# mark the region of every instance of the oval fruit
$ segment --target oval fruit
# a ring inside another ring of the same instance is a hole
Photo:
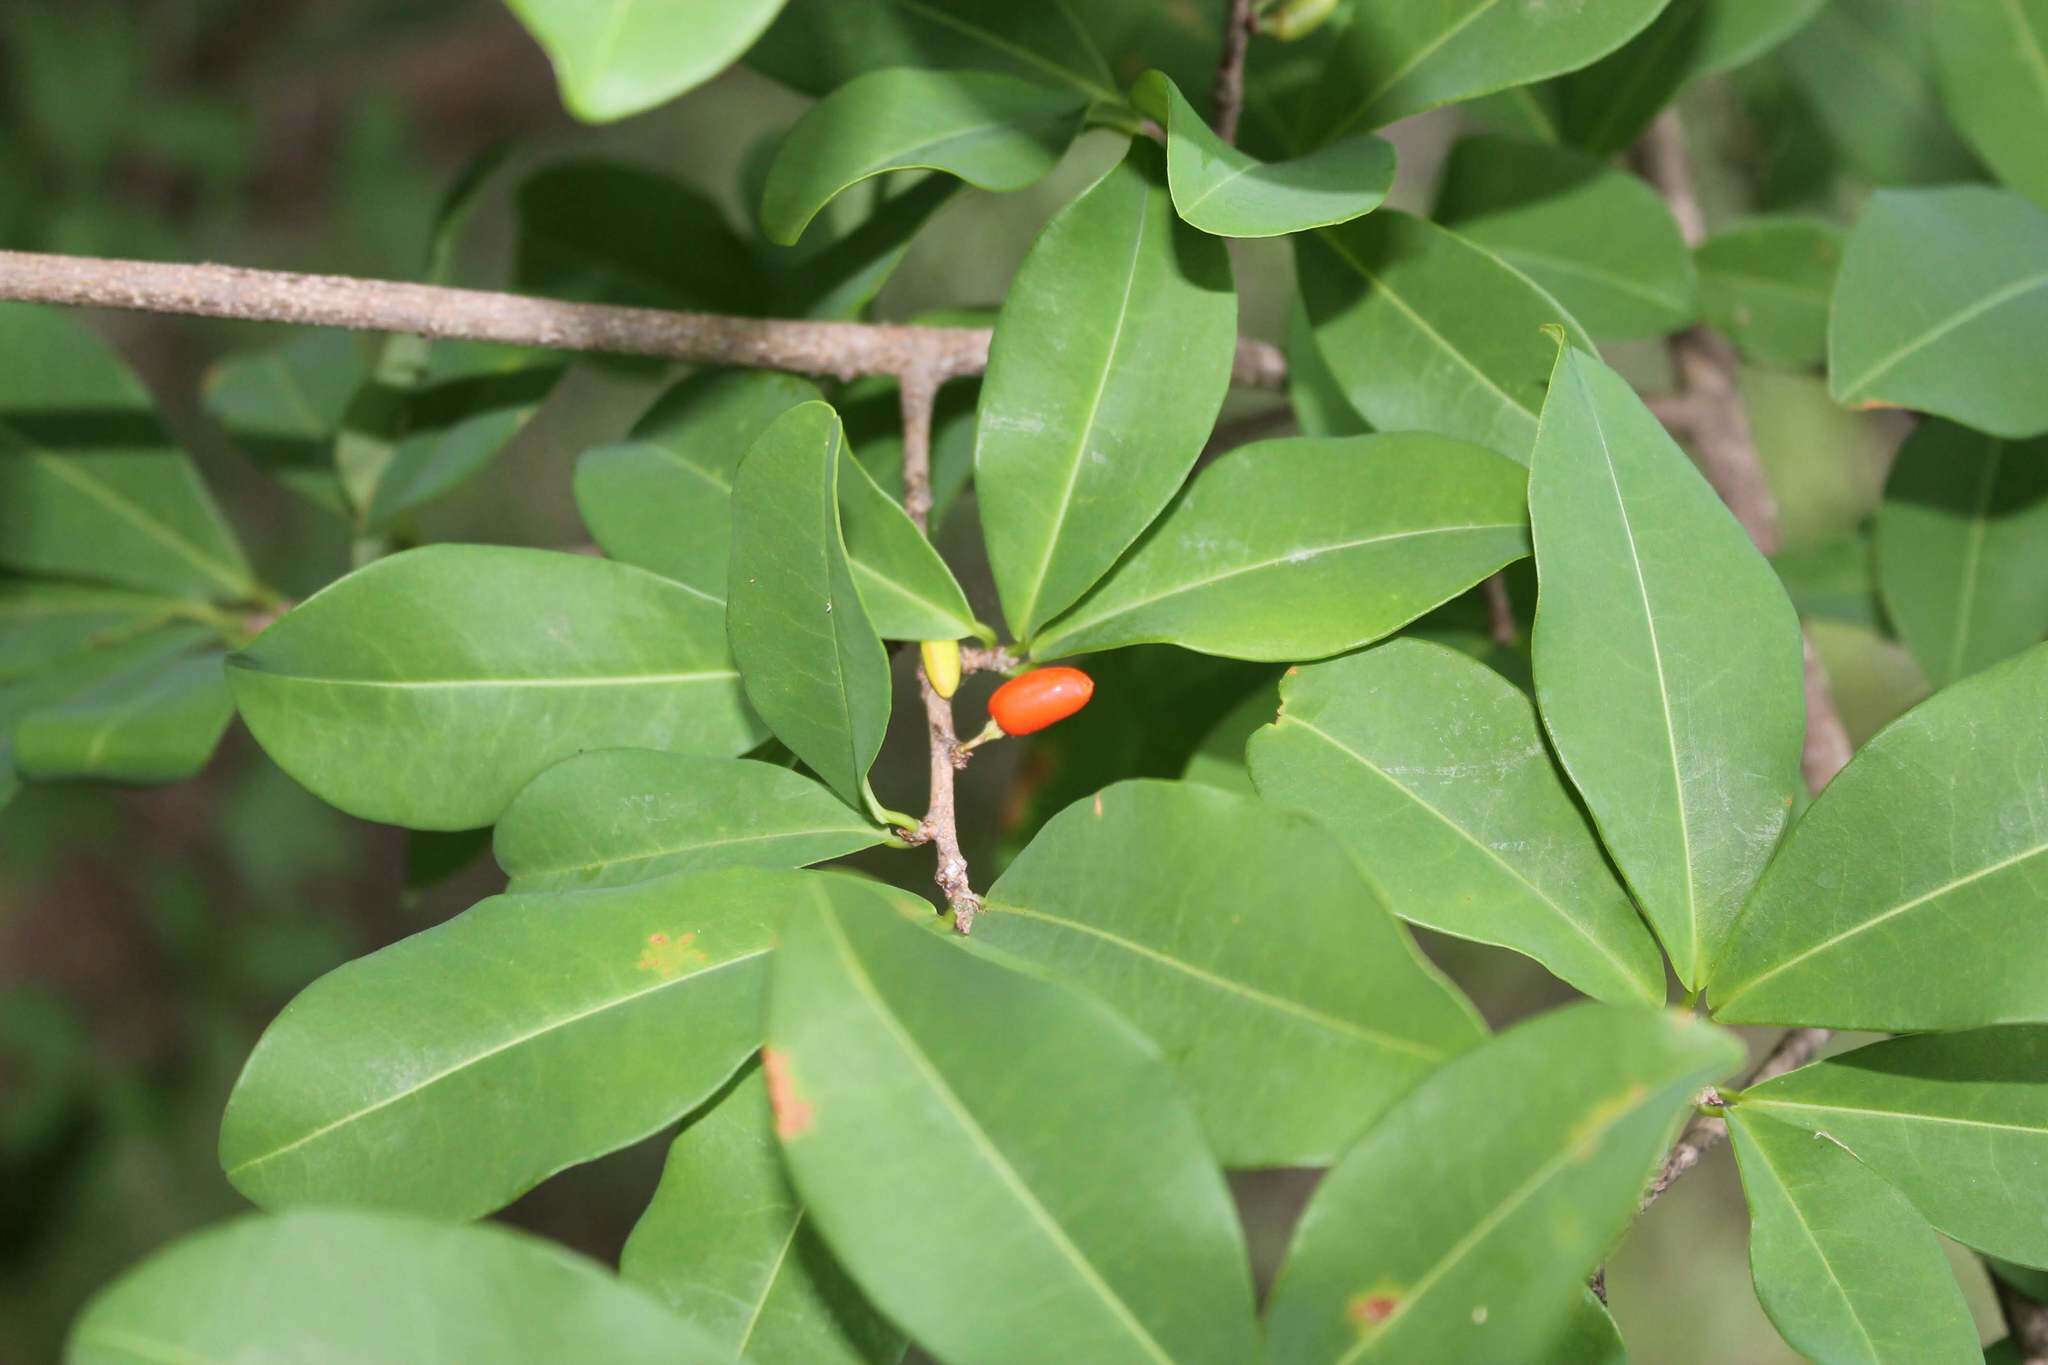
[[[1006,682],[990,697],[989,710],[996,725],[1007,735],[1016,736],[1034,733],[1074,714],[1088,703],[1094,688],[1093,680],[1079,669],[1061,666],[1038,669]]]

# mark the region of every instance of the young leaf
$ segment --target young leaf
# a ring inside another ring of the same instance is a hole
[[[1496,254],[1553,296],[1593,335],[1616,338],[1662,335],[1692,322],[1698,307],[1694,264],[1669,209],[1645,180],[1573,150],[1500,135],[1464,138],[1450,152],[1438,193],[1435,219]]]
[[[1303,144],[1318,145],[1350,132],[1375,129],[1436,106],[1551,77],[1591,63],[1626,42],[1654,18],[1668,0],[1607,0],[1602,4],[1564,7],[1519,0],[1504,5],[1492,0],[1441,0],[1437,3],[1356,7],[1333,47],[1320,80],[1307,98]]]
[[[190,459],[171,442],[145,389],[93,335],[64,313],[23,304],[0,305],[0,348],[7,360],[0,376],[0,566],[34,573],[91,579],[171,594],[227,599],[249,599],[259,591],[241,549]]]
[[[2048,125],[2048,0],[2007,0],[1994,4],[1946,4],[1929,16],[1939,85],[1949,116],[2002,181],[2048,209],[2048,146],[2044,146],[2039,130]]]
[[[891,705],[887,653],[865,613],[845,551],[837,490],[844,457],[843,431],[837,414],[823,401],[792,408],[769,426],[742,460],[735,480],[727,627],[749,700],[778,737],[847,803],[863,810],[872,804],[866,777],[881,744]]]
[[[735,866],[793,868],[847,854],[882,842],[882,833],[809,778],[772,764],[635,749],[611,749],[578,754],[542,772],[515,797],[498,822],[493,848],[513,892],[577,890],[641,882],[679,871]]]
[[[1802,1068],[1743,1092],[1737,1109],[1829,1136],[1898,1190],[1940,1231],[1980,1251],[2035,1266],[2048,1264],[2048,1067],[2048,1028],[2008,1027],[1903,1038],[1871,1044]]]
[[[229,355],[208,370],[201,393],[204,407],[249,459],[285,486],[339,518],[352,515],[335,466],[334,443],[354,396],[370,376],[371,358],[359,335],[347,331],[315,328],[304,330],[283,345]]]
[[[608,122],[646,111],[708,80],[739,58],[782,9],[782,0],[681,0],[652,5],[633,4],[593,5],[584,0],[507,0],[509,6],[542,46],[552,62],[565,106],[579,118],[592,123]]]
[[[86,1305],[66,1346],[67,1365],[138,1365],[142,1362],[404,1360],[410,1365],[544,1365],[596,1355],[615,1365],[652,1365],[718,1358],[715,1345],[642,1292],[622,1284],[602,1267],[555,1244],[496,1225],[453,1225],[382,1213],[334,1209],[241,1217],[180,1240],[127,1273]]]
[[[1266,1310],[1269,1362],[1505,1361],[1529,1358],[1529,1347],[1565,1331],[1583,1281],[1635,1214],[1639,1197],[1697,1090],[1739,1066],[1744,1050],[1734,1036],[1677,1012],[1585,1003],[1527,1020],[1435,1072],[1362,1136],[1319,1186],[1302,1218]]]
[[[1385,209],[1364,219],[1295,239],[1299,285],[1321,354],[1353,407],[1379,430],[1421,429],[1472,441],[1526,464],[1555,348],[1541,328],[1562,324],[1575,344],[1590,349],[1593,343],[1557,300],[1511,266],[1479,246],[1425,220]]]
[[[1087,99],[1070,88],[1051,87],[991,72],[940,71],[907,67],[878,70],[855,78],[809,109],[786,135],[766,178],[761,205],[761,224],[770,241],[794,245],[817,213],[846,189],[873,176],[909,168],[942,172],[981,189],[1007,193],[1025,188],[1051,171],[1079,130]]]
[[[1027,639],[1092,585],[1166,505],[1198,457],[1226,391],[1234,354],[1237,310],[1224,244],[1186,226],[1173,214],[1159,148],[1139,138],[1125,159],[1050,221],[1021,266],[998,318],[982,393],[975,459],[977,486],[990,559],[1006,618],[1019,639]]]
[[[1798,621],[1774,573],[1706,481],[1623,379],[1596,358],[1566,344],[1559,353],[1534,452],[1529,503],[1541,592],[1532,638],[1537,705],[1561,760],[1685,986],[1699,989],[1736,913],[1770,855],[1798,793],[1804,720],[1802,647]]]
[[[110,674],[53,705],[28,712],[16,725],[13,737],[14,763],[23,776],[37,780],[84,778],[133,783],[166,783],[193,776],[207,763],[235,712],[223,671],[224,652],[211,646],[138,663],[136,667]]]
[[[586,556],[504,547],[438,545],[390,556],[342,579],[295,608],[229,662],[229,677],[244,720],[273,760],[316,794],[353,815],[423,829],[457,829],[492,823],[525,782],[557,760],[585,749],[627,745],[730,756],[758,744],[763,732],[743,701],[716,605],[650,573]]]
[[[1278,236],[1342,222],[1377,209],[1392,186],[1397,163],[1394,145],[1369,133],[1342,139],[1296,160],[1265,163],[1220,139],[1164,72],[1147,71],[1133,88],[1133,102],[1166,129],[1168,180],[1176,212],[1183,220],[1212,235],[1243,238]]]
[[[1730,1022],[1806,1024],[1897,1031],[1956,1028],[2048,1018],[2048,811],[2038,799],[2040,771],[2048,767],[2048,737],[2038,722],[2048,707],[2048,647],[2038,646],[1939,692],[1866,744],[1798,821],[1744,910],[1714,978],[1715,1015]]]
[[[1606,864],[1597,842],[1552,765],[1527,696],[1489,668],[1441,645],[1401,639],[1365,652],[1297,671],[1282,680],[1279,718],[1251,737],[1251,773],[1263,797],[1317,817],[1344,840],[1371,875],[1394,914],[1429,928],[1525,952],[1589,995],[1619,1003],[1664,1001],[1664,965],[1648,930]]]
[[[1228,453],[1203,470],[1152,530],[1075,608],[1040,632],[1031,650],[1039,659],[1153,641],[1238,658],[1283,661],[1332,655],[1384,636],[1528,552],[1524,467],[1487,449],[1423,432],[1330,439],[1296,438],[1254,443]]]
[[[1736,1106],[1727,1119],[1751,1214],[1750,1256],[1758,1297],[1787,1342],[1813,1360],[1940,1365],[1982,1365],[1977,1332],[1970,1312],[1933,1230],[1901,1195],[1828,1134],[1804,1131]]]
[[[478,1217],[507,1204],[551,1174],[636,1142],[705,1101],[759,1045],[759,992],[792,886],[785,873],[730,867],[599,891],[494,896],[446,922],[334,970],[303,991],[265,1030],[228,1101],[220,1139],[220,1162],[234,1186],[265,1208],[323,1202],[376,1205],[453,1218]]]
[[[1988,433],[2017,440],[2048,433],[2048,392],[2032,359],[2048,347],[2048,211],[2008,192],[1974,185],[1938,189],[1880,192],[1871,199],[1850,235],[1835,293],[1829,336],[1829,388],[1837,402],[1915,407]]]
[[[1929,38],[1929,7],[1918,0],[1832,0],[1780,50],[1780,60],[1801,94],[1807,110],[1820,121],[1832,144],[1864,177],[1878,185],[1954,182],[1975,179],[1981,174],[1971,154],[1945,119],[1936,88]]]
[[[1891,470],[1876,521],[1877,580],[1888,615],[1936,689],[2038,643],[2048,631],[2048,579],[2040,571],[2048,559],[2048,438],[2016,444],[1937,420],[1922,424],[1904,444]]]
[[[784,1172],[766,1086],[758,1069],[749,1073],[683,1130],[671,1146],[654,1198],[633,1229],[620,1257],[621,1277],[646,1289],[715,1341],[719,1358],[749,1365],[892,1365],[903,1358],[905,1339],[874,1312],[828,1251]]]
[[[974,941],[1101,997],[1152,1038],[1174,1063],[1220,1159],[1235,1167],[1321,1164],[1438,1064],[1480,1041],[1484,1030],[1463,997],[1424,962],[1350,855],[1309,819],[1232,793],[1185,783],[1125,782],[1077,802],[1047,824],[990,889]]]
[[[1194,1118],[1157,1053],[1104,1008],[1057,984],[1000,967],[905,922],[872,886],[807,874],[811,903],[793,915],[775,964],[768,1018],[767,1080],[786,1163],[825,1240],[878,1307],[940,1359],[1017,1365],[1046,1360],[1237,1365],[1258,1354],[1249,1272],[1236,1212]],[[946,1293],[932,1293],[931,1266],[947,1267]]]
[[[1750,220],[1715,234],[1695,251],[1702,308],[1708,323],[1728,336],[1751,360],[1791,368],[1808,368],[1825,360],[1830,302],[1843,248],[1843,234],[1836,226],[1817,219],[1786,217]]]

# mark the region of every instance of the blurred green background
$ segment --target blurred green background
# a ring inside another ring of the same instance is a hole
[[[0,1365],[51,1361],[82,1298],[158,1245],[241,1206],[213,1159],[218,1118],[233,1077],[262,1026],[291,995],[328,968],[452,914],[503,884],[480,841],[366,826],[329,809],[282,776],[238,729],[200,781],[158,791],[36,785],[0,815]],[[493,143],[514,145],[462,247],[463,282],[502,285],[511,243],[509,192],[529,170],[568,155],[606,154],[693,184],[742,225],[741,168],[805,101],[742,69],[662,110],[598,130],[564,116],[545,60],[496,0],[421,5],[393,0],[10,0],[0,24],[0,246],[400,277],[415,274],[438,195],[463,165]],[[1858,740],[1925,692],[1916,667],[1882,631],[1861,539],[1901,428],[1834,409],[1816,375],[1751,369],[1743,385],[1787,520],[1786,578],[1813,625]],[[966,775],[962,825],[980,884],[1061,804],[1124,775],[1177,775],[1214,724],[1271,672],[1155,649],[1101,661],[1096,705],[1036,746],[996,745]],[[1748,1286],[1745,1216],[1725,1149],[1641,1221],[1609,1267],[1612,1303],[1638,1362],[1789,1361]],[[204,375],[224,355],[274,342],[283,334],[247,326],[104,313],[91,319],[154,389],[270,580],[303,595],[347,569],[349,547],[338,525],[261,478],[199,410]],[[492,468],[421,517],[417,537],[574,547],[586,541],[568,495],[575,454],[623,432],[667,379],[584,365]],[[1841,214],[1861,193],[1786,72],[1768,65],[1690,91],[1684,106],[1715,221],[1758,207]],[[1117,154],[1111,137],[1093,134],[1050,181],[1018,196],[958,195],[927,228],[875,308],[880,317],[994,302],[1045,216]],[[653,1185],[666,1136],[547,1183],[503,1216],[609,1260]],[[1432,938],[1429,946],[1496,1022],[1557,1002],[1564,988],[1515,956]],[[1281,340],[1293,281],[1284,246],[1235,243],[1247,333]],[[1311,1177],[1282,1171],[1240,1180],[1262,1274],[1269,1273]],[[1400,126],[1400,205],[1426,208],[1436,166],[1467,115],[1447,110]],[[874,784],[909,807],[922,785],[922,728],[899,723]],[[970,505],[947,523],[942,545],[987,602]],[[1661,347],[1643,344],[1612,357],[1649,390],[1665,383]],[[921,854],[865,857],[869,870],[924,888]],[[1981,1270],[1962,1256],[1964,1281],[1994,1335]],[[977,725],[984,685],[963,696],[963,729]],[[1271,399],[1235,397],[1232,413],[1256,412]]]

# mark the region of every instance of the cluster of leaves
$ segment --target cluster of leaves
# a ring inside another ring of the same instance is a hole
[[[264,1034],[227,1106],[222,1166],[264,1212],[177,1245],[108,1290],[78,1323],[74,1360],[215,1359],[282,1348],[427,1359],[898,1360],[910,1339],[944,1360],[1620,1360],[1619,1335],[1585,1287],[1699,1094],[1742,1062],[1732,1023],[1904,1033],[1724,1098],[1751,1207],[1758,1293],[1791,1344],[1821,1360],[1978,1360],[1977,1335],[1934,1232],[2021,1267],[2047,1267],[2048,841],[2048,596],[2028,568],[2042,531],[2048,267],[2039,92],[1980,13],[1958,6],[1930,29],[1955,122],[2005,183],[1882,191],[1846,235],[1808,220],[1758,220],[1689,248],[1661,200],[1610,162],[1687,81],[1754,60],[1809,23],[1906,22],[1901,4],[1626,0],[1586,6],[1354,4],[1295,42],[1254,42],[1244,151],[1217,138],[1186,97],[1216,61],[1221,7],[801,0],[644,7],[516,0],[583,115],[615,118],[681,92],[739,57],[819,99],[758,168],[752,237],[679,185],[601,162],[544,169],[520,187],[519,285],[572,298],[856,318],[953,188],[1022,189],[1089,127],[1129,138],[1127,153],[1051,219],[998,311],[986,377],[942,401],[934,460],[942,508],[971,480],[1002,615],[1019,654],[1037,662],[1145,644],[1291,667],[1208,780],[1118,782],[1050,819],[992,885],[973,939],[952,937],[924,900],[816,863],[899,840],[869,775],[892,714],[888,641],[995,637],[899,501],[893,386],[714,371],[675,384],[628,437],[578,461],[576,500],[605,557],[454,544],[383,554],[412,511],[482,469],[556,381],[555,358],[394,337],[373,356],[326,336],[230,362],[210,389],[211,408],[262,464],[352,525],[368,562],[249,638],[272,601],[134,383],[65,321],[13,312],[0,467],[0,723],[24,776],[169,780],[201,764],[235,709],[278,765],[345,812],[426,831],[490,827],[508,892],[318,980]],[[1704,319],[1761,362],[1825,368],[1837,399],[1925,412],[1876,529],[1883,600],[1941,691],[1874,739],[1803,811],[1801,624],[1780,579],[1595,341],[1660,336]],[[1239,321],[1226,238],[1288,237],[1300,280],[1289,355],[1299,436],[1200,460],[1230,382]],[[471,1218],[689,1116],[617,1276]],[[1415,948],[1403,921],[1524,952],[1591,998],[1495,1034]],[[1261,1316],[1223,1169],[1327,1165]],[[1521,127],[1460,142],[1430,218],[1384,208],[1396,155],[1372,129],[1454,101]],[[1540,597],[1522,691],[1438,607],[1529,556]],[[487,163],[449,200],[432,279]],[[849,220],[856,185],[926,170]],[[1705,1015],[1664,1009],[1666,965]],[[2048,13],[2012,5],[2019,36],[2040,43]]]

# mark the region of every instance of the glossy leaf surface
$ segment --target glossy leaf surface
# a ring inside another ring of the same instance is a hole
[[[1902,1038],[1856,1048],[1745,1091],[1739,1108],[1809,1131],[1824,1131],[1905,1196],[1942,1232],[1985,1253],[2036,1266],[2048,1261],[2048,1120],[2048,1029],[2024,1026]]]
[[[782,0],[625,0],[599,6],[583,0],[506,0],[547,52],[554,66],[564,103],[580,119],[602,123],[642,112],[710,79],[739,58],[782,9]]]
[[[1319,349],[1352,406],[1377,430],[1430,430],[1486,446],[1526,464],[1556,346],[1540,329],[1562,324],[1577,345],[1593,346],[1556,298],[1489,251],[1423,219],[1385,209],[1363,219],[1297,239],[1297,274]]]
[[[1648,929],[1609,870],[1600,847],[1550,759],[1527,696],[1486,666],[1442,645],[1399,639],[1374,649],[1290,673],[1282,682],[1279,718],[1253,735],[1248,749],[1253,778],[1265,799],[1312,814],[1345,840],[1397,916],[1433,929],[1524,951],[1591,996],[1615,1002],[1663,1002],[1663,963]]]
[[[780,739],[847,803],[860,810],[868,803],[867,774],[880,747],[890,710],[890,679],[886,652],[862,606],[845,550],[837,499],[845,442],[839,418],[828,404],[813,401],[792,409],[769,426],[741,462],[734,486],[728,630],[750,702]]]
[[[549,764],[583,749],[631,745],[727,756],[753,747],[762,732],[743,702],[717,605],[650,573],[586,556],[504,547],[438,545],[386,557],[340,580],[292,610],[230,662],[229,675],[244,720],[272,758],[311,791],[354,815],[424,829],[458,829],[491,823],[524,784]]]
[[[1881,1365],[1885,1362],[1978,1365],[1982,1361],[1974,1321],[1933,1230],[1904,1197],[1835,1140],[1736,1106],[1727,1120],[1751,1214],[1750,1256],[1758,1297],[1787,1341],[1811,1359]]]
[[[1623,379],[1597,359],[1569,346],[1561,348],[1535,451],[1529,500],[1541,593],[1533,635],[1536,696],[1546,730],[1610,852],[1688,988],[1700,987],[1736,913],[1772,852],[1798,791],[1804,719],[1802,648],[1797,619],[1774,572],[1693,465]]]
[[[748,1074],[687,1126],[670,1147],[659,1185],[621,1252],[620,1275],[652,1293],[716,1342],[722,1358],[757,1365],[883,1365],[902,1359],[905,1339],[875,1314],[824,1245],[784,1171],[766,1086],[758,1069]]]
[[[1825,1023],[1834,1027],[1902,1031],[2048,1019],[2048,811],[2038,799],[2040,773],[2048,764],[2048,738],[2038,721],[2048,706],[2048,647],[2038,647],[1957,683],[1905,714],[1862,748],[1795,825],[1746,908],[1714,977],[1715,1016],[1734,1022]]]
[[[1267,1309],[1269,1362],[1459,1361],[1508,1363],[1528,1358],[1529,1344],[1564,1331],[1584,1280],[1636,1212],[1637,1202],[1699,1087],[1730,1073],[1743,1059],[1742,1045],[1730,1034],[1676,1012],[1588,1003],[1557,1010],[1520,1024],[1434,1073],[1360,1138],[1319,1186],[1302,1218]]]
[[[1915,407],[1995,435],[2016,439],[2048,433],[2048,392],[2032,359],[2048,346],[2048,211],[2010,192],[1972,186],[1879,193],[1864,209],[1848,242],[1838,280],[1829,336],[1829,388],[1841,403]]]
[[[789,894],[782,874],[736,868],[598,891],[501,896],[321,977],[288,1005],[259,1040],[227,1105],[220,1141],[221,1164],[236,1187],[263,1207],[343,1203],[392,1207],[452,1218],[473,1218],[502,1207],[550,1174],[638,1141],[706,1100],[759,1045],[759,994]]]
[[[856,77],[807,111],[786,135],[767,174],[761,208],[762,227],[771,241],[793,245],[816,215],[837,195],[869,177],[900,170],[930,170],[950,175],[980,189],[1001,192],[1021,190],[1049,173],[1079,129],[1086,99],[1073,89],[1049,86],[996,73],[890,68]]]
[[[1369,133],[1345,138],[1300,158],[1266,163],[1223,141],[1164,73],[1150,70],[1132,91],[1135,102],[1166,129],[1168,180],[1176,212],[1183,220],[1212,235],[1246,238],[1278,236],[1346,221],[1376,209],[1392,187],[1397,160],[1392,144]]]
[[[752,760],[702,757],[638,749],[611,749],[578,754],[546,770],[514,798],[497,825],[493,848],[514,892],[591,889],[640,882],[676,872],[734,866],[794,868],[879,844],[884,835],[814,781],[788,769]]]
[[[1020,268],[998,318],[982,392],[975,457],[976,481],[991,564],[1010,629],[1023,640],[1089,588],[1166,505],[1198,457],[1227,388],[1235,347],[1237,304],[1223,244],[1181,223],[1173,211],[1160,149],[1140,138],[1124,160],[1055,217],[1043,231]]]
[[[1331,835],[1305,818],[1239,795],[1185,783],[1126,782],[1074,803],[1047,824],[990,889],[974,941],[1105,999],[1173,1058],[1219,1157],[1233,1167],[1327,1163],[1362,1128],[1443,1061],[1477,1043],[1484,1032],[1469,1004],[1424,962],[1357,865]],[[1285,936],[1272,933],[1276,913],[1290,926]]]
[[[1465,138],[1452,149],[1439,186],[1435,219],[1494,253],[1544,289],[1595,337],[1659,336],[1690,323],[1698,309],[1693,262],[1669,209],[1642,178],[1572,150],[1500,135]]]
[[[157,1365],[161,1362],[402,1360],[411,1365],[466,1365],[483,1359],[506,1365],[546,1365],[599,1352],[616,1365],[646,1365],[712,1357],[713,1345],[645,1294],[621,1283],[599,1264],[536,1238],[493,1225],[453,1225],[365,1211],[322,1210],[242,1217],[204,1230],[152,1256],[93,1299],[75,1326],[64,1356],[68,1365]]]
[[[1161,641],[1229,657],[1283,661],[1335,654],[1386,635],[1528,552],[1525,506],[1526,469],[1491,450],[1425,432],[1328,439],[1300,438],[1253,443],[1230,452],[1205,468],[1141,543],[1075,608],[1039,634],[1032,651],[1040,658]]]
[[[2039,643],[2048,627],[2048,503],[2048,440],[2013,443],[1938,420],[1922,424],[1902,447],[1890,473],[1876,523],[1877,580],[1889,618],[1936,689]]]
[[[1747,357],[1767,364],[1803,368],[1820,364],[1826,357],[1829,308],[1843,249],[1843,233],[1833,225],[1817,219],[1786,217],[1741,222],[1710,237],[1695,253],[1703,310],[1708,322],[1729,337]]]
[[[941,1359],[960,1362],[1243,1362],[1257,1355],[1249,1272],[1237,1216],[1198,1126],[1160,1055],[1101,1005],[1052,982],[1001,967],[908,923],[870,886],[806,873],[810,904],[793,915],[774,969],[768,1024],[771,1097],[786,1162],[825,1239],[877,1306]],[[948,1294],[933,1294],[922,1273],[936,1262],[956,1277]]]

